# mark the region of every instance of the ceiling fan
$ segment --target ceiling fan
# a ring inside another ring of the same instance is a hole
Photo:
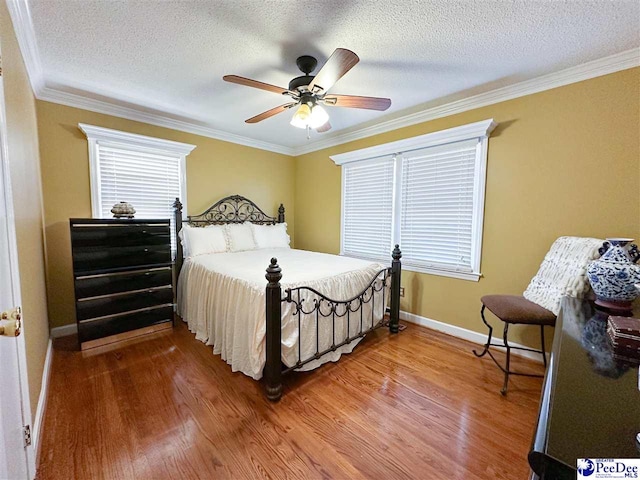
[[[236,75],[227,75],[223,77],[225,81],[268,91],[291,97],[292,101],[266,111],[246,120],[245,123],[257,123],[294,107],[299,106],[290,123],[294,126],[301,128],[312,128],[319,132],[325,132],[331,129],[328,115],[322,105],[383,111],[388,109],[391,104],[391,100],[386,98],[358,96],[327,93],[329,89],[353,67],[359,62],[359,57],[352,51],[338,47],[315,76],[309,74],[318,66],[316,58],[306,55],[299,57],[296,61],[297,66],[305,74],[291,80],[287,89]]]

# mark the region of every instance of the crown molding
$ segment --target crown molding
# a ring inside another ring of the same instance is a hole
[[[148,111],[145,107],[138,106],[134,107],[125,106],[110,102],[101,100],[84,95],[67,92],[57,88],[45,86],[37,97],[40,100],[64,105],[122,118],[207,137],[286,155],[293,156],[293,149],[282,145],[261,141],[215,129],[208,126],[173,118],[165,114],[160,114]]]
[[[636,48],[512,85],[500,88],[384,121],[362,128],[354,127],[347,132],[294,148],[253,139],[219,130],[197,122],[174,118],[159,105],[142,106],[133,104],[126,106],[100,92],[79,94],[65,91],[62,86],[50,84],[46,81],[40,58],[28,0],[7,0],[8,8],[33,91],[37,99],[176,130],[291,156],[297,156],[420,123],[482,107],[635,67],[640,66],[640,48]]]
[[[293,148],[257,140],[186,121],[172,118],[167,115],[145,111],[144,107],[128,107],[86,96],[67,92],[47,86],[41,88],[38,99],[92,111],[195,134],[291,156],[298,156],[394,130],[513,99],[620,71],[640,66],[640,48],[636,48],[539,77],[458,100],[382,122],[369,127],[361,128],[302,146]]]
[[[32,89],[36,97],[45,85],[44,75],[42,67],[34,29],[31,14],[27,0],[6,0],[7,6],[18,42],[25,64]]]
[[[155,106],[149,108],[137,105],[125,106],[118,103],[117,99],[106,101],[98,99],[108,97],[99,92],[79,94],[65,91],[61,85],[48,83],[45,78],[38,47],[28,0],[7,0],[7,5],[34,95],[37,99],[103,114],[109,115],[194,134],[290,156],[294,155],[293,149],[285,146],[253,139],[219,130],[209,126],[174,118],[161,107]],[[152,108],[156,112],[149,112]]]
[[[297,156],[409,126],[467,111],[551,89],[582,81],[635,67],[640,66],[640,47],[626,51],[532,79],[451,102],[386,121],[381,122],[369,127],[357,129],[351,132],[341,134],[294,149],[295,155]]]

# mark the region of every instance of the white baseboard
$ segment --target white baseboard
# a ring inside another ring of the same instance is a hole
[[[487,339],[487,335],[474,331],[421,316],[407,312],[401,311],[400,318],[405,321],[426,327],[446,334],[472,342],[477,344],[484,345]],[[542,359],[541,355],[533,352],[518,350],[512,350],[512,354],[532,360],[538,363],[542,363]],[[509,342],[510,346],[515,347],[523,347],[530,348],[521,344]],[[498,341],[501,341],[501,336],[499,336]]]
[[[59,327],[51,328],[50,335],[53,339],[66,336],[72,335],[77,333],[77,323],[65,325]]]
[[[37,466],[40,450],[41,431],[44,419],[47,403],[47,398],[50,375],[53,353],[53,343],[50,337],[48,344],[45,359],[41,387],[36,410],[34,423],[32,433],[32,441],[36,458],[36,464]]]

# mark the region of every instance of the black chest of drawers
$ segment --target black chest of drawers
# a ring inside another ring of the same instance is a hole
[[[112,219],[70,219],[72,253],[78,335],[82,350],[172,327],[174,316],[174,294],[173,267],[171,259],[171,239],[170,220]]]
[[[606,332],[609,313],[598,309],[591,301],[565,297],[562,302],[555,329],[553,347],[543,386],[538,419],[528,460],[534,474],[531,478],[545,480],[574,480],[577,476],[578,459],[640,459],[640,445],[636,439],[640,429],[640,393],[638,389],[639,376],[638,365],[616,360]],[[632,316],[640,318],[640,302],[635,302]]]

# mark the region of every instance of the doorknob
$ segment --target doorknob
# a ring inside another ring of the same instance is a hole
[[[21,332],[21,307],[15,307],[14,309],[0,313],[0,320],[9,320],[6,324],[0,326],[0,335],[9,336],[19,336]]]

